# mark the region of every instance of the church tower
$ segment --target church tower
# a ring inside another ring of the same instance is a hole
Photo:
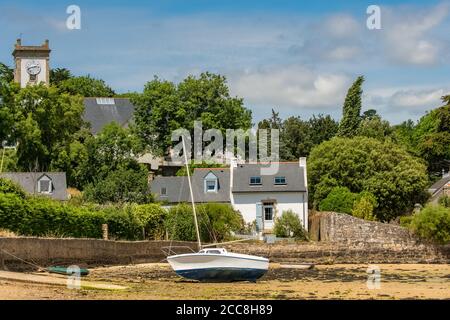
[[[44,44],[40,46],[22,46],[21,39],[17,39],[14,50],[12,54],[15,62],[14,80],[19,83],[21,88],[25,87],[29,84],[35,84],[43,82],[48,86],[50,82],[50,77],[49,58],[50,56],[49,41],[45,40]]]

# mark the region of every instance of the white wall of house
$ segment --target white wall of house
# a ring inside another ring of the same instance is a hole
[[[251,193],[232,193],[233,200],[232,202],[235,209],[240,211],[246,223],[252,223],[256,218],[256,213],[258,209],[258,205],[267,201],[274,201],[274,219],[281,216],[282,212],[289,210],[291,210],[297,214],[303,223],[304,228],[308,230],[308,200],[306,192],[280,192],[260,193],[253,192]],[[273,225],[267,222],[264,227],[265,230],[272,230]]]

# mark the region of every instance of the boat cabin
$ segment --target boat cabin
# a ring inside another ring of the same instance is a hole
[[[199,251],[199,253],[210,254],[225,254],[227,253],[226,249],[222,248],[212,248],[210,249],[203,249]]]

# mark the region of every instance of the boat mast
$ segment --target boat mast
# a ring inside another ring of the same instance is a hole
[[[183,152],[185,160],[185,164],[187,173],[189,187],[190,191],[192,206],[194,216],[194,220],[198,244],[198,250],[201,250],[202,248],[198,223],[197,218],[196,210],[194,200],[193,191],[190,176],[189,166],[188,163],[187,152],[184,137],[184,135],[182,135]]]

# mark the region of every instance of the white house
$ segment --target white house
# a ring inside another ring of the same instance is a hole
[[[277,162],[278,169],[275,173],[265,174],[264,169],[269,165],[249,163],[239,164],[232,161],[230,168],[196,168],[192,176],[192,181],[195,203],[201,203],[210,202],[229,203],[241,213],[246,223],[256,222],[258,232],[265,233],[272,233],[275,219],[280,216],[284,211],[291,210],[299,215],[305,229],[308,229],[308,202],[306,158],[300,158],[298,162]],[[191,201],[188,186],[187,177],[158,176],[151,183],[151,190],[156,196],[158,200],[165,201],[170,205],[178,203]]]

